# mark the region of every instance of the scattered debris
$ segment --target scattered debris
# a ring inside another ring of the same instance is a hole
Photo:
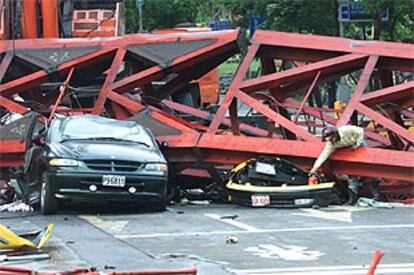
[[[393,205],[389,203],[377,201],[377,200],[364,197],[362,197],[357,201],[357,205],[361,207],[370,207],[381,208],[385,208],[389,209],[393,208]]]
[[[210,203],[209,201],[205,200],[191,200],[187,203],[194,205],[209,205]]]
[[[236,215],[230,215],[228,216],[223,216],[219,218],[222,219],[230,219],[234,220],[238,218],[240,216]]]
[[[168,253],[161,256],[164,258],[168,258],[179,259],[183,258],[197,260],[202,260],[199,256],[195,255],[190,255],[178,253]]]
[[[55,225],[50,224],[41,230],[29,232],[21,234],[16,234],[12,231],[6,227],[0,224],[0,235],[1,239],[0,246],[0,250],[37,250],[42,248],[50,238],[53,230]]]
[[[226,240],[226,243],[229,244],[235,244],[239,242],[239,237],[236,235],[229,235]]]
[[[21,255],[19,256],[1,255],[0,256],[0,263],[3,262],[7,262],[26,261],[37,261],[50,259],[50,255],[46,253],[42,253],[40,254]]]
[[[7,212],[5,211],[12,212],[31,212],[33,211],[33,207],[24,203],[23,201],[19,200],[18,200],[11,203],[1,205],[0,208],[0,212]]]
[[[13,199],[15,194],[14,191],[14,190],[10,183],[4,180],[0,180],[0,205],[12,202]]]

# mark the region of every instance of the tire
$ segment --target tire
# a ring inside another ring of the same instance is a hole
[[[41,180],[40,201],[40,210],[43,215],[51,215],[56,213],[58,209],[58,201],[55,197],[55,195],[52,189],[46,172],[43,172],[41,176]]]

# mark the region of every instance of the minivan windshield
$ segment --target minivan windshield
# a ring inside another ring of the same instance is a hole
[[[71,140],[92,140],[115,141],[119,141],[139,143],[152,148],[154,145],[151,136],[141,127],[134,122],[130,121],[119,121],[97,117],[86,116],[84,117],[70,117],[66,119],[61,123],[57,124],[52,127],[52,131],[51,140],[55,142],[63,142]]]

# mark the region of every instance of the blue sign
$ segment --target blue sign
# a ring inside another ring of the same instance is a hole
[[[358,22],[372,22],[373,20],[373,15],[366,12],[364,7],[363,4],[359,3],[340,3],[339,6],[339,21],[342,22],[351,22],[349,21]],[[387,9],[381,12],[381,20],[384,21],[388,21],[389,15],[389,10]]]
[[[209,27],[214,31],[230,29],[232,29],[230,21],[226,20],[221,20],[223,21],[214,21],[210,22]]]

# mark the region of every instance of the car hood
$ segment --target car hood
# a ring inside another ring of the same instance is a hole
[[[67,141],[63,143],[51,143],[49,146],[51,151],[56,157],[63,158],[68,158],[81,160],[94,159],[111,159],[144,162],[166,162],[166,161],[161,152],[156,148],[148,148],[143,145],[131,143],[127,142],[128,143],[103,142],[95,143],[75,141]]]

